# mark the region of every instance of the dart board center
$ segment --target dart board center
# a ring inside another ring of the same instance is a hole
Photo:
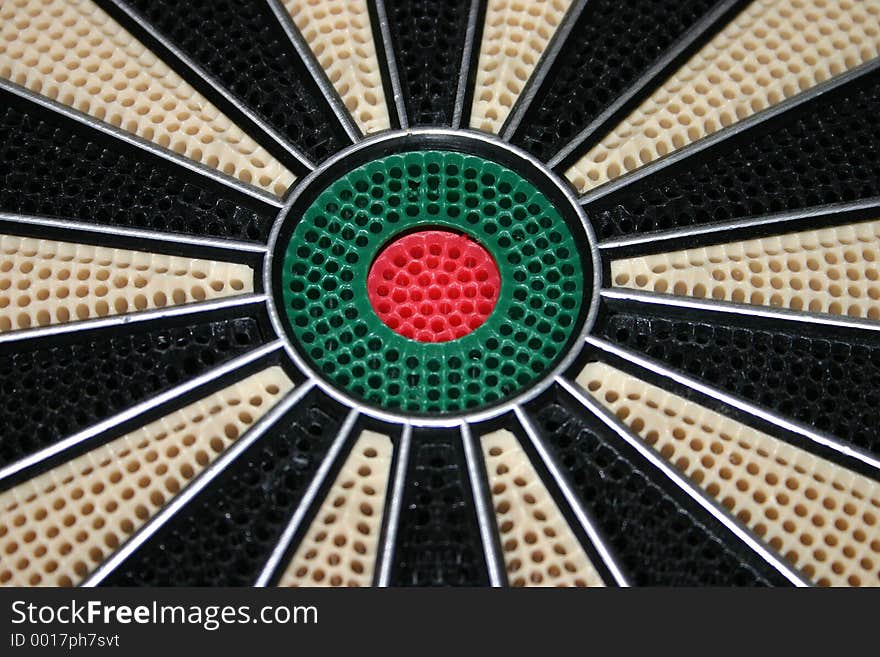
[[[288,342],[288,354],[329,392],[344,401],[386,414],[426,419],[485,413],[525,395],[534,394],[568,358],[592,321],[597,274],[593,234],[573,196],[556,176],[506,144],[461,133],[440,134],[411,131],[357,145],[301,182],[280,214],[271,243],[265,286],[272,291],[273,322]]]
[[[465,336],[480,327],[494,311],[499,296],[501,276],[497,265],[487,249],[467,235],[446,230],[426,229],[407,234],[392,241],[374,260],[368,273],[367,290],[372,308],[383,322],[399,335],[421,342],[446,342]]]

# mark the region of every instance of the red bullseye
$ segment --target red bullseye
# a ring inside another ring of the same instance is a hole
[[[368,296],[374,310],[384,323],[400,335],[421,342],[445,342],[465,336],[483,324],[495,308],[500,290],[500,273],[494,260],[485,248],[467,236],[440,230],[427,230],[409,234],[394,241],[383,250],[372,264],[367,280]]]

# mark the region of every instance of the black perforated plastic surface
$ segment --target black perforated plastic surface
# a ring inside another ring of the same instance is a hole
[[[52,346],[42,343],[34,349],[23,344],[0,353],[0,466],[15,461],[156,394],[193,377],[263,343],[259,328],[255,319],[241,318],[174,328],[145,327],[122,335],[84,335],[69,344],[61,341]]]
[[[515,135],[514,142],[547,161],[594,120],[644,73],[680,38],[716,4],[718,0],[590,0],[572,30],[571,34]]]
[[[316,404],[308,404],[289,414],[234,461],[208,489],[177,515],[106,580],[107,585],[193,585],[247,586],[254,583],[337,432],[339,426],[335,414],[328,414]]]
[[[219,81],[248,107],[313,160],[319,161],[343,147],[347,142],[339,122],[335,121],[327,103],[309,75],[266,0],[128,0],[128,4],[134,7],[148,19],[151,25]]]
[[[540,411],[538,418],[549,448],[568,476],[580,498],[590,511],[636,585],[709,585],[722,586],[765,585],[779,580],[779,576],[753,555],[732,542],[716,520],[704,513],[696,517],[657,483],[661,479],[644,469],[650,464],[635,464],[619,440],[609,439],[606,431],[598,431],[575,418],[566,408],[558,404],[550,404]]]
[[[614,312],[601,330],[606,338],[655,358],[730,392],[737,394],[791,418],[807,423],[861,448],[880,455],[880,347],[870,336],[836,335],[834,329],[825,329],[822,336],[806,336],[795,327],[749,328],[725,322],[723,318],[704,314],[697,320],[673,320],[645,314]]]
[[[404,92],[408,117],[411,125],[451,125],[464,44],[471,0],[387,0],[385,4],[396,56],[401,85]]]
[[[202,187],[190,177],[184,177],[177,166],[140,149],[111,139],[99,140],[75,122],[35,107],[23,110],[14,96],[0,89],[0,211],[53,216],[100,224],[250,240],[266,240],[273,216],[269,210],[258,211],[243,205],[238,193],[207,180]]]
[[[733,139],[725,140],[705,152],[599,199],[587,207],[601,238],[709,223],[880,195],[880,154],[876,146],[880,137],[880,71],[874,71],[860,80],[818,97],[775,119],[759,124]]]
[[[488,584],[488,576],[482,550],[479,529],[470,492],[462,445],[457,436],[431,436],[418,437],[412,447],[403,508],[398,533],[396,565],[392,584],[399,586],[484,586]]]

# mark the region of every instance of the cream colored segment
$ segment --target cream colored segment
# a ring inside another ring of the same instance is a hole
[[[497,134],[502,126],[571,4],[571,0],[488,0],[476,76],[473,102],[469,127]]]
[[[271,367],[10,489],[0,493],[0,583],[13,586],[72,585],[82,581],[281,399],[294,386],[280,367]]]
[[[614,286],[687,296],[880,320],[880,220],[837,227],[614,261],[610,267]]]
[[[588,587],[605,586],[602,580],[522,449],[516,437],[506,429],[483,435],[481,441],[509,582],[512,586],[535,587]]]
[[[274,158],[90,0],[4,0],[0,9],[0,76],[29,89],[187,157],[280,196],[294,181],[294,175]]]
[[[364,430],[359,437],[311,525],[279,582],[279,586],[337,587],[346,586],[352,587],[371,586],[374,575],[393,450],[392,442],[388,436]]]
[[[820,585],[880,585],[880,484],[874,481],[601,363],[590,363],[582,371],[576,381],[664,457],[720,503],[778,553]]]
[[[390,119],[366,0],[284,0],[284,5],[305,40],[362,132],[366,134],[390,128]]]
[[[247,265],[195,259],[88,245],[6,235],[0,235],[0,332],[172,306],[254,292],[253,270]]]
[[[587,191],[767,108],[876,57],[880,48],[880,0],[755,0],[618,126],[567,171],[566,175],[580,192]]]

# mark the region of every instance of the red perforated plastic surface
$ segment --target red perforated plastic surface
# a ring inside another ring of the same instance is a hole
[[[371,267],[368,278],[368,295],[373,308],[382,321],[400,335],[422,342],[445,342],[464,336],[483,324],[495,308],[500,288],[500,273],[494,260],[485,248],[467,236],[440,230],[425,230],[403,236],[390,244],[379,254]]]

